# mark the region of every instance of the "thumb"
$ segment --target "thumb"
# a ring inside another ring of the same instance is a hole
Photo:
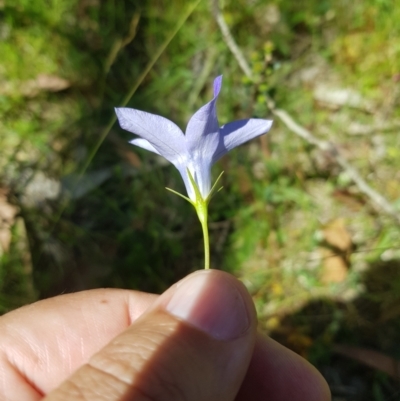
[[[252,355],[256,333],[256,316],[251,298],[244,286],[232,276],[220,271],[211,270],[195,272],[176,284],[160,296],[152,308],[127,329],[96,354],[64,383],[44,399],[48,401],[93,400],[122,401],[233,401],[245,376]]]

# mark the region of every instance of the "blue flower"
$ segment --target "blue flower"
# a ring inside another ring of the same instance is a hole
[[[116,108],[116,113],[121,127],[139,137],[129,142],[133,144],[162,156],[172,163],[179,171],[184,181],[189,198],[194,203],[199,201],[197,193],[202,197],[202,201],[208,201],[211,190],[211,166],[229,151],[238,146],[269,131],[273,121],[262,119],[247,119],[230,122],[220,127],[217,117],[216,104],[221,89],[222,75],[214,79],[214,96],[212,100],[200,108],[190,119],[186,129],[186,134],[174,123],[163,117],[131,108]],[[193,185],[193,181],[199,187],[197,192]]]

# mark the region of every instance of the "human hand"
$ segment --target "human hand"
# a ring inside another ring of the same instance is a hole
[[[6,401],[35,401],[43,399],[49,401],[95,400],[120,401],[207,401],[330,401],[329,389],[319,373],[302,358],[272,340],[256,333],[256,316],[251,298],[244,286],[232,276],[221,271],[211,270],[193,273],[173,286],[160,296],[125,290],[110,289],[94,290],[60,296],[37,302],[9,313],[0,318],[0,399]]]

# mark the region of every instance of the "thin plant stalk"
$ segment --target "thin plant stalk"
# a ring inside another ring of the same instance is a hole
[[[196,209],[201,225],[203,234],[204,244],[204,268],[206,269],[210,269],[210,247],[209,242],[208,221],[208,212],[207,203],[204,203],[203,207],[199,208]]]

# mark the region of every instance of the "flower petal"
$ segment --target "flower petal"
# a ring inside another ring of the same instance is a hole
[[[178,170],[180,173],[185,185],[188,196],[192,201],[196,202],[196,197],[195,192],[188,176],[187,170],[187,166],[183,164],[179,164],[181,165],[175,165],[175,166]]]
[[[242,120],[234,121],[226,124],[220,128],[220,136],[221,138],[218,149],[213,156],[213,163],[214,163],[225,154],[234,148],[269,131],[272,125],[273,120],[255,119],[246,119]]]
[[[139,136],[148,141],[154,148],[157,152],[171,162],[174,163],[178,160],[187,157],[187,150],[185,142],[185,137],[183,133],[176,124],[165,118],[160,116],[138,110],[129,108],[117,108],[115,109],[121,128],[122,128]]]
[[[196,195],[193,187],[188,175],[187,169],[189,169],[199,189],[203,199],[207,198],[210,192],[211,186],[211,164],[207,161],[201,161],[195,163],[191,162],[183,164],[175,164],[181,175],[185,185],[189,198],[195,202],[196,202]]]
[[[161,155],[160,154],[149,141],[146,140],[141,138],[136,138],[128,142],[134,145],[144,149],[155,153],[159,155]]]
[[[211,160],[212,156],[217,149],[219,141],[219,125],[216,112],[216,102],[221,88],[222,80],[222,76],[218,76],[214,81],[214,97],[210,102],[200,108],[190,119],[186,129],[186,136],[188,151],[192,156],[194,160],[199,159],[208,158]]]

